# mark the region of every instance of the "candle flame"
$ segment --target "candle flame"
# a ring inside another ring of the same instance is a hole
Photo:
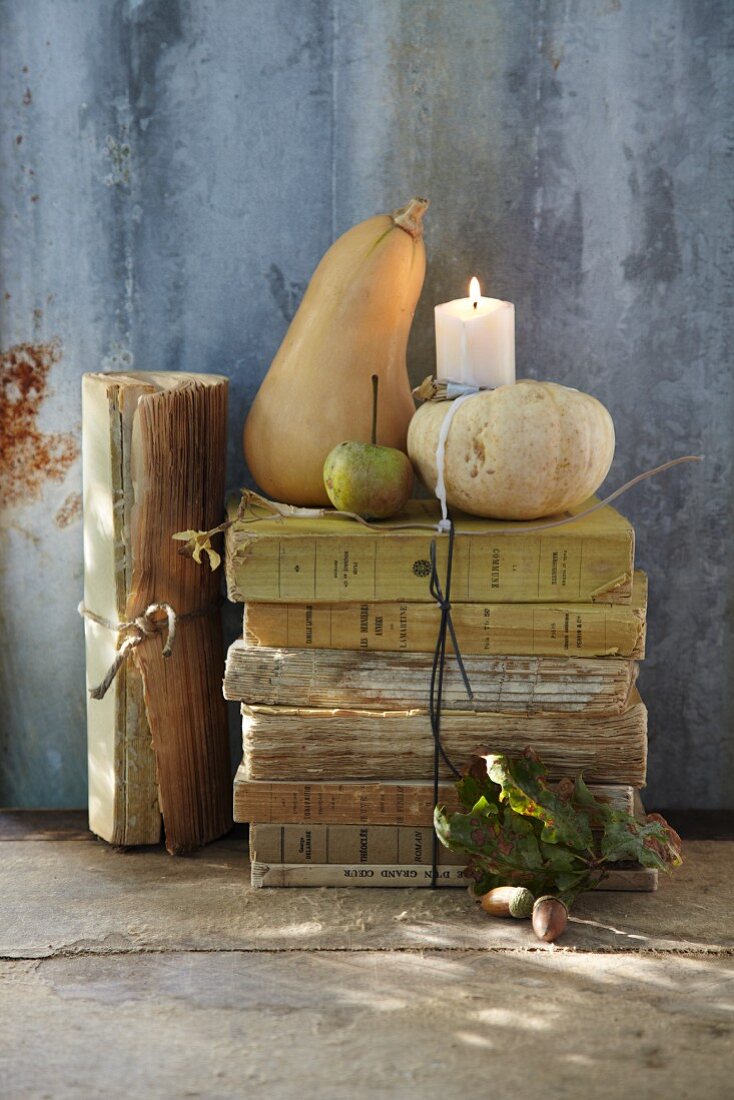
[[[479,282],[477,278],[474,276],[470,280],[469,297],[475,309],[481,296],[481,290]]]

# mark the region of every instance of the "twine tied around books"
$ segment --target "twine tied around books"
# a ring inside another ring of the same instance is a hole
[[[446,444],[452,420],[459,407],[470,397],[475,395],[474,392],[466,392],[453,399],[447,414],[442,422],[437,443],[436,456],[437,479],[435,489],[435,495],[439,501],[441,507],[442,517],[437,526],[438,533],[448,532],[453,535],[453,526],[448,514],[445,479],[445,456]]]
[[[433,798],[434,806],[438,805],[439,785],[439,763],[442,758],[455,777],[460,778],[461,774],[447,754],[441,742],[440,729],[447,632],[450,636],[452,646],[469,700],[473,700],[473,693],[457,640],[451,614],[450,598],[454,544],[454,526],[451,519],[447,518],[449,536],[445,588],[441,584],[438,574],[436,540],[432,540],[430,547],[431,574],[430,579],[430,592],[442,612],[432,666],[429,699],[429,709],[431,728],[434,741],[433,776]],[[438,837],[434,828],[432,842],[431,888],[436,888],[438,876]]]
[[[205,613],[213,608],[206,608],[179,616],[170,604],[163,602],[150,604],[143,614],[125,622],[116,623],[96,614],[80,602],[77,609],[81,616],[119,634],[127,633],[113,661],[103,679],[98,685],[89,689],[90,698],[101,700],[106,694],[120,669],[131,652],[147,639],[165,630],[166,634],[162,654],[165,659],[171,655],[176,636],[177,622],[193,618]],[[163,611],[166,616],[165,620],[154,617]]]

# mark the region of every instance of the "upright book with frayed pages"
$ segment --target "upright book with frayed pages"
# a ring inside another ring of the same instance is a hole
[[[141,641],[125,658],[102,698],[87,698],[90,828],[115,846],[150,844],[160,840],[162,819],[166,844],[172,852],[185,851],[223,834],[231,823],[230,778],[226,712],[219,688],[223,655],[218,576],[181,555],[173,534],[182,530],[212,527],[220,518],[223,498],[226,448],[227,380],[219,376],[182,373],[130,372],[83,376],[84,590],[87,687],[98,690],[117,661],[121,643],[133,636]],[[170,656],[164,656],[167,613],[157,611],[143,621],[150,635],[130,626],[153,604],[166,604],[176,615],[174,637],[169,636]]]

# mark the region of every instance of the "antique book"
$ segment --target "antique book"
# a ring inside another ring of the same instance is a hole
[[[221,835],[230,827],[230,773],[226,713],[219,686],[223,653],[218,576],[181,555],[172,534],[182,530],[212,527],[221,515],[225,476],[227,380],[221,376],[180,373],[130,372],[83,376],[84,592],[87,685],[98,697],[87,697],[90,829],[111,843],[122,846],[155,843],[161,838],[161,813],[167,846],[171,852],[184,851]]]
[[[434,745],[428,713],[424,711],[372,711],[254,706],[242,705],[244,771],[249,780],[297,780],[303,782],[319,780],[371,779],[430,780],[433,775]],[[645,783],[647,744],[647,710],[635,689],[628,706],[621,714],[608,716],[534,716],[447,710],[441,717],[441,740],[446,753],[459,769],[479,746],[493,752],[520,753],[529,745],[536,750],[555,778],[583,773],[587,781],[641,786]],[[442,761],[441,774],[450,775]]]
[[[624,657],[640,661],[644,658],[648,587],[645,572],[635,570],[630,604],[572,603],[458,603],[453,605],[452,616],[461,654],[599,657]],[[349,649],[367,651],[434,652],[441,613],[436,603],[410,603],[403,600],[385,602],[275,603],[247,602],[244,607],[243,636],[247,644],[274,647]]]
[[[398,864],[431,865],[434,829],[428,826],[384,826],[330,823],[317,824],[257,823],[249,825],[249,852],[252,861],[270,864],[358,864],[379,865]],[[593,790],[597,797],[603,792],[609,792],[608,799],[616,807],[631,812],[633,790],[628,787],[597,787]],[[463,865],[466,861],[463,855],[438,845],[439,865]]]
[[[271,864],[411,864],[432,865],[433,834],[432,827],[378,826],[330,823],[324,824],[258,823],[250,824],[249,837],[250,861]],[[451,851],[439,844],[439,860],[440,864],[464,866],[466,860],[462,855]]]
[[[251,862],[251,884],[254,888],[271,887],[344,887],[403,888],[432,887],[432,867],[410,864],[294,864]],[[605,880],[596,889],[611,891],[650,892],[658,889],[658,870],[633,864],[613,868]],[[467,887],[470,883],[461,866],[438,864],[437,887]]]
[[[232,502],[228,512],[231,523],[226,533],[226,572],[228,597],[233,601],[301,602],[374,601],[434,602],[429,590],[431,541],[436,541],[439,576],[445,575],[448,535],[435,530],[441,513],[437,501],[413,500],[397,517],[369,527],[344,517],[270,518],[239,512],[237,502]],[[634,533],[631,524],[609,505],[590,515],[556,528],[536,530],[536,523],[488,520],[456,513],[451,595],[453,602],[630,603],[634,562]],[[570,517],[594,503],[594,498],[567,513]]]
[[[391,826],[432,826],[434,803],[432,781],[386,780],[382,781],[330,780],[315,782],[299,780],[249,780],[245,765],[240,765],[234,780],[234,819],[238,822],[273,823],[280,825],[312,826],[320,823]],[[629,785],[589,783],[592,792],[629,811],[632,804],[633,793]],[[445,780],[439,786],[439,802],[451,812],[459,809],[458,797],[453,782]]]
[[[432,866],[417,866],[413,864],[345,864],[341,863],[321,864],[283,864],[252,861],[251,866],[251,884],[254,888],[271,887],[353,887],[357,886],[383,888],[432,886]],[[464,865],[439,865],[437,879],[437,886],[468,886],[472,881],[464,875]]]
[[[344,708],[359,710],[405,710],[428,707],[433,654],[421,653],[366,652],[350,650],[273,648],[250,646],[239,638],[228,649],[223,691],[226,699],[267,706]],[[626,707],[637,676],[637,663],[626,659],[511,657],[465,654],[463,660],[473,694],[469,697],[456,659],[451,655],[446,662],[443,686],[443,709],[523,715],[567,714],[577,716],[619,715]]]

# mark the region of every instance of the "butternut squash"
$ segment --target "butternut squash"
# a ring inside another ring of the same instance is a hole
[[[525,380],[471,396],[458,407],[449,426],[445,449],[445,478],[447,502],[465,512],[486,517],[511,520],[530,520],[557,513],[582,502],[595,492],[606,477],[614,455],[615,436],[612,418],[606,408],[596,399],[577,390],[553,383]],[[408,452],[421,481],[433,492],[437,478],[436,452],[441,426],[453,403],[446,401],[427,401],[417,412],[409,428]]]
[[[262,490],[272,498],[295,505],[317,506],[330,504],[323,482],[323,464],[330,451],[343,440],[369,441],[371,424],[370,375],[378,374],[380,390],[380,444],[405,451],[408,425],[415,411],[406,365],[406,346],[425,271],[422,219],[429,202],[414,197],[408,205],[392,214],[373,217],[351,228],[332,245],[317,267],[298,310],[256,396],[244,426],[244,453],[251,473]]]

